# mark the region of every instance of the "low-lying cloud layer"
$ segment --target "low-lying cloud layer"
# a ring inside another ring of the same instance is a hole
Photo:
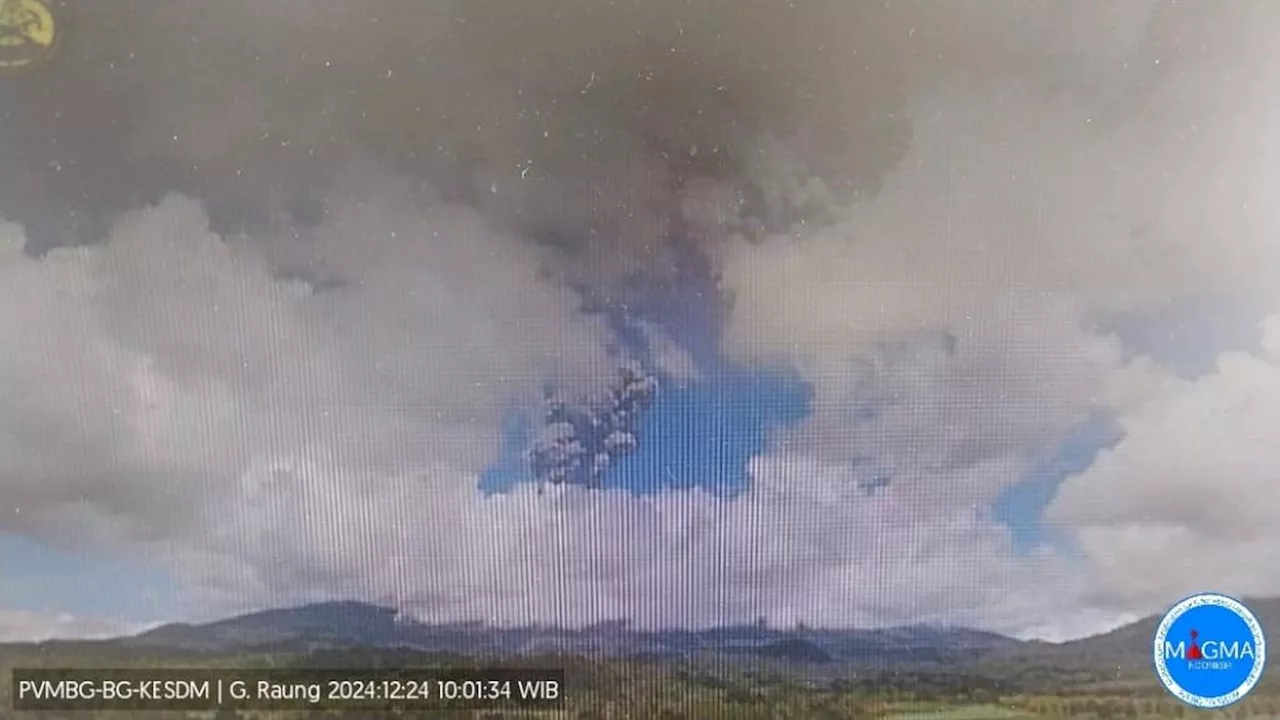
[[[624,617],[649,625],[749,620],[870,625],[931,619],[1054,636],[1087,633],[1206,587],[1237,593],[1280,593],[1276,497],[1277,357],[1274,320],[1255,350],[1225,352],[1212,374],[1185,379],[1099,327],[1201,302],[1261,321],[1280,310],[1280,242],[1271,202],[1280,184],[1280,108],[1270,95],[1280,69],[1266,33],[1280,11],[1264,3],[1202,8],[1169,2],[982,3],[558,2],[554,9],[494,2],[170,2],[154,8],[107,0],[64,7],[72,31],[56,64],[0,87],[0,339],[0,532],[145,556],[172,569],[191,590],[193,615],[343,595],[399,603],[428,618],[575,623]],[[498,453],[505,418],[536,407],[546,384],[587,397],[606,387],[623,355],[618,318],[651,339],[659,367],[690,383],[718,368],[677,341],[706,338],[731,363],[794,369],[813,389],[812,414],[750,463],[751,488],[734,500],[697,489],[643,497],[570,488],[482,496],[476,480]],[[1020,553],[989,508],[1045,450],[1096,416],[1115,418],[1124,438],[1086,471],[1065,481],[1046,514],[1075,544]]]
[[[0,642],[37,642],[53,639],[97,639],[117,637],[144,631],[146,627],[123,624],[101,620],[80,618],[69,614],[8,610],[0,609]]]

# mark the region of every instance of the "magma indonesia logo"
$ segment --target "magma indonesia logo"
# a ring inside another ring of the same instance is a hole
[[[1190,705],[1201,708],[1222,708],[1239,701],[1249,693],[1257,683],[1265,666],[1265,636],[1256,618],[1240,601],[1220,594],[1206,593],[1184,599],[1165,614],[1156,631],[1153,644],[1155,669],[1161,681],[1171,694]]]

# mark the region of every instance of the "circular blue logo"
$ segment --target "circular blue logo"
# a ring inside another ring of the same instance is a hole
[[[1205,593],[1186,598],[1170,609],[1162,618],[1155,633],[1153,645],[1155,670],[1168,692],[1184,702],[1198,708],[1222,708],[1241,700],[1255,687],[1264,669],[1266,648],[1264,634],[1255,616],[1239,601],[1221,594]]]

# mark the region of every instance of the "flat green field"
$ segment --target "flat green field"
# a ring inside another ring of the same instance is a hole
[[[1042,716],[991,704],[967,706],[939,706],[904,709],[893,708],[889,710],[890,714],[884,716],[886,720],[1039,720]]]

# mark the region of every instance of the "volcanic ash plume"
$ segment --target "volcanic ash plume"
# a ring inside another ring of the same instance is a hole
[[[571,404],[557,396],[548,397],[544,427],[529,454],[533,475],[539,483],[562,484],[578,484],[594,487],[601,485],[604,473],[623,457],[635,451],[638,445],[638,425],[658,394],[657,378],[644,372],[639,365],[628,363],[620,368],[616,379],[603,397],[582,404]]]
[[[609,282],[634,276],[665,275],[679,256],[669,244],[702,245],[721,233],[782,228],[818,207],[828,190],[842,197],[870,191],[905,151],[910,135],[902,110],[904,65],[882,30],[896,12],[826,1],[801,8],[768,0],[565,1],[535,5],[494,1],[352,2],[174,0],[151,8],[124,0],[71,3],[63,11],[78,30],[53,67],[12,88],[16,99],[0,121],[0,157],[24,171],[25,181],[0,188],[0,209],[18,216],[46,244],[93,240],[117,212],[177,189],[210,203],[216,225],[229,228],[272,220],[307,225],[342,203],[353,162],[415,177],[451,201],[476,207],[505,232],[565,251],[554,271],[573,282]]]

